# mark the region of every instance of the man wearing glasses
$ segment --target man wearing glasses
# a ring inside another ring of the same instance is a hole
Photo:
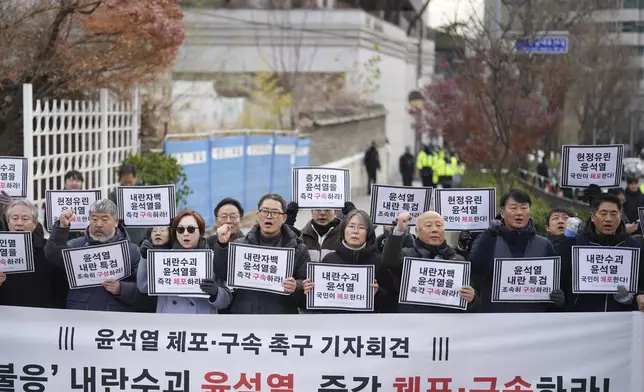
[[[243,233],[241,231],[241,220],[244,214],[242,205],[239,201],[232,198],[224,198],[215,206],[214,213],[216,219],[215,224],[215,228],[218,229],[224,225],[228,226],[230,230],[230,241],[233,241],[243,237]],[[217,240],[217,236],[216,234],[206,239],[209,245],[213,250]]]
[[[270,193],[263,196],[258,203],[257,223],[244,237],[234,241],[243,244],[295,249],[295,259],[293,276],[286,279],[282,284],[288,296],[264,292],[241,289],[235,289],[235,297],[230,308],[231,314],[298,314],[298,300],[303,298],[303,280],[306,279],[307,265],[310,261],[309,253],[301,238],[289,226],[284,224],[286,220],[286,201],[279,195]],[[223,225],[217,231],[217,242],[215,246],[215,264],[216,272],[224,272],[223,276],[227,276],[228,252],[228,244],[231,239],[232,231],[228,225]]]

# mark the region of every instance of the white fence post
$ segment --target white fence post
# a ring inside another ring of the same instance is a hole
[[[34,200],[34,183],[33,179],[34,167],[33,167],[35,160],[34,161],[33,124],[33,89],[31,84],[23,84],[23,155],[27,160],[28,173],[27,174],[27,200]]]
[[[109,128],[108,124],[109,118],[109,94],[108,90],[104,88],[100,90],[100,146],[101,155],[100,172],[102,196],[104,198],[109,198],[109,189],[108,166],[109,162],[108,157],[109,152],[108,137]]]
[[[132,119],[132,127],[131,142],[130,146],[135,148],[134,154],[140,152],[140,145],[141,141],[139,137],[140,131],[140,118],[141,114],[140,99],[140,91],[138,87],[133,90],[131,105]]]

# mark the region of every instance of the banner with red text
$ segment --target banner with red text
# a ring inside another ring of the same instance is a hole
[[[406,314],[276,315],[254,316],[145,314],[0,307],[0,386],[7,390],[86,391],[226,391],[249,392],[382,391],[463,392],[486,391],[558,391],[633,392],[642,391],[644,313],[598,313],[576,314],[561,313],[509,314]]]

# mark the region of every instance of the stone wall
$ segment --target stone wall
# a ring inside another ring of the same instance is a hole
[[[386,116],[383,108],[366,114],[351,116],[333,117],[316,114],[312,126],[306,129],[301,129],[303,135],[311,138],[311,153],[310,164],[314,166],[327,164],[360,153],[364,153],[373,140],[380,146],[384,146],[386,138]]]

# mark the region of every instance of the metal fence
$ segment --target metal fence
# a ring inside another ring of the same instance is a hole
[[[183,167],[188,178],[187,184],[193,192],[186,200],[186,204],[200,213],[204,218],[208,227],[214,223],[214,208],[221,198],[231,197],[240,201],[246,211],[254,210],[259,199],[264,194],[270,192],[278,193],[290,202],[292,192],[291,179],[292,168],[296,166],[308,166],[310,156],[310,139],[299,137],[296,132],[282,131],[264,131],[243,130],[239,131],[219,131],[206,134],[182,135],[167,135],[164,144],[164,152],[176,158]]]
[[[23,154],[28,160],[30,168],[28,178],[28,198],[33,201],[40,210],[41,222],[46,190],[63,189],[65,173],[70,170],[80,171],[84,175],[86,189],[101,189],[104,198],[108,197],[108,192],[119,184],[116,173],[123,159],[129,154],[137,154],[139,147],[140,105],[137,91],[130,100],[120,100],[112,96],[107,89],[101,89],[99,101],[43,100],[34,101],[32,84],[23,85],[24,150]]]

